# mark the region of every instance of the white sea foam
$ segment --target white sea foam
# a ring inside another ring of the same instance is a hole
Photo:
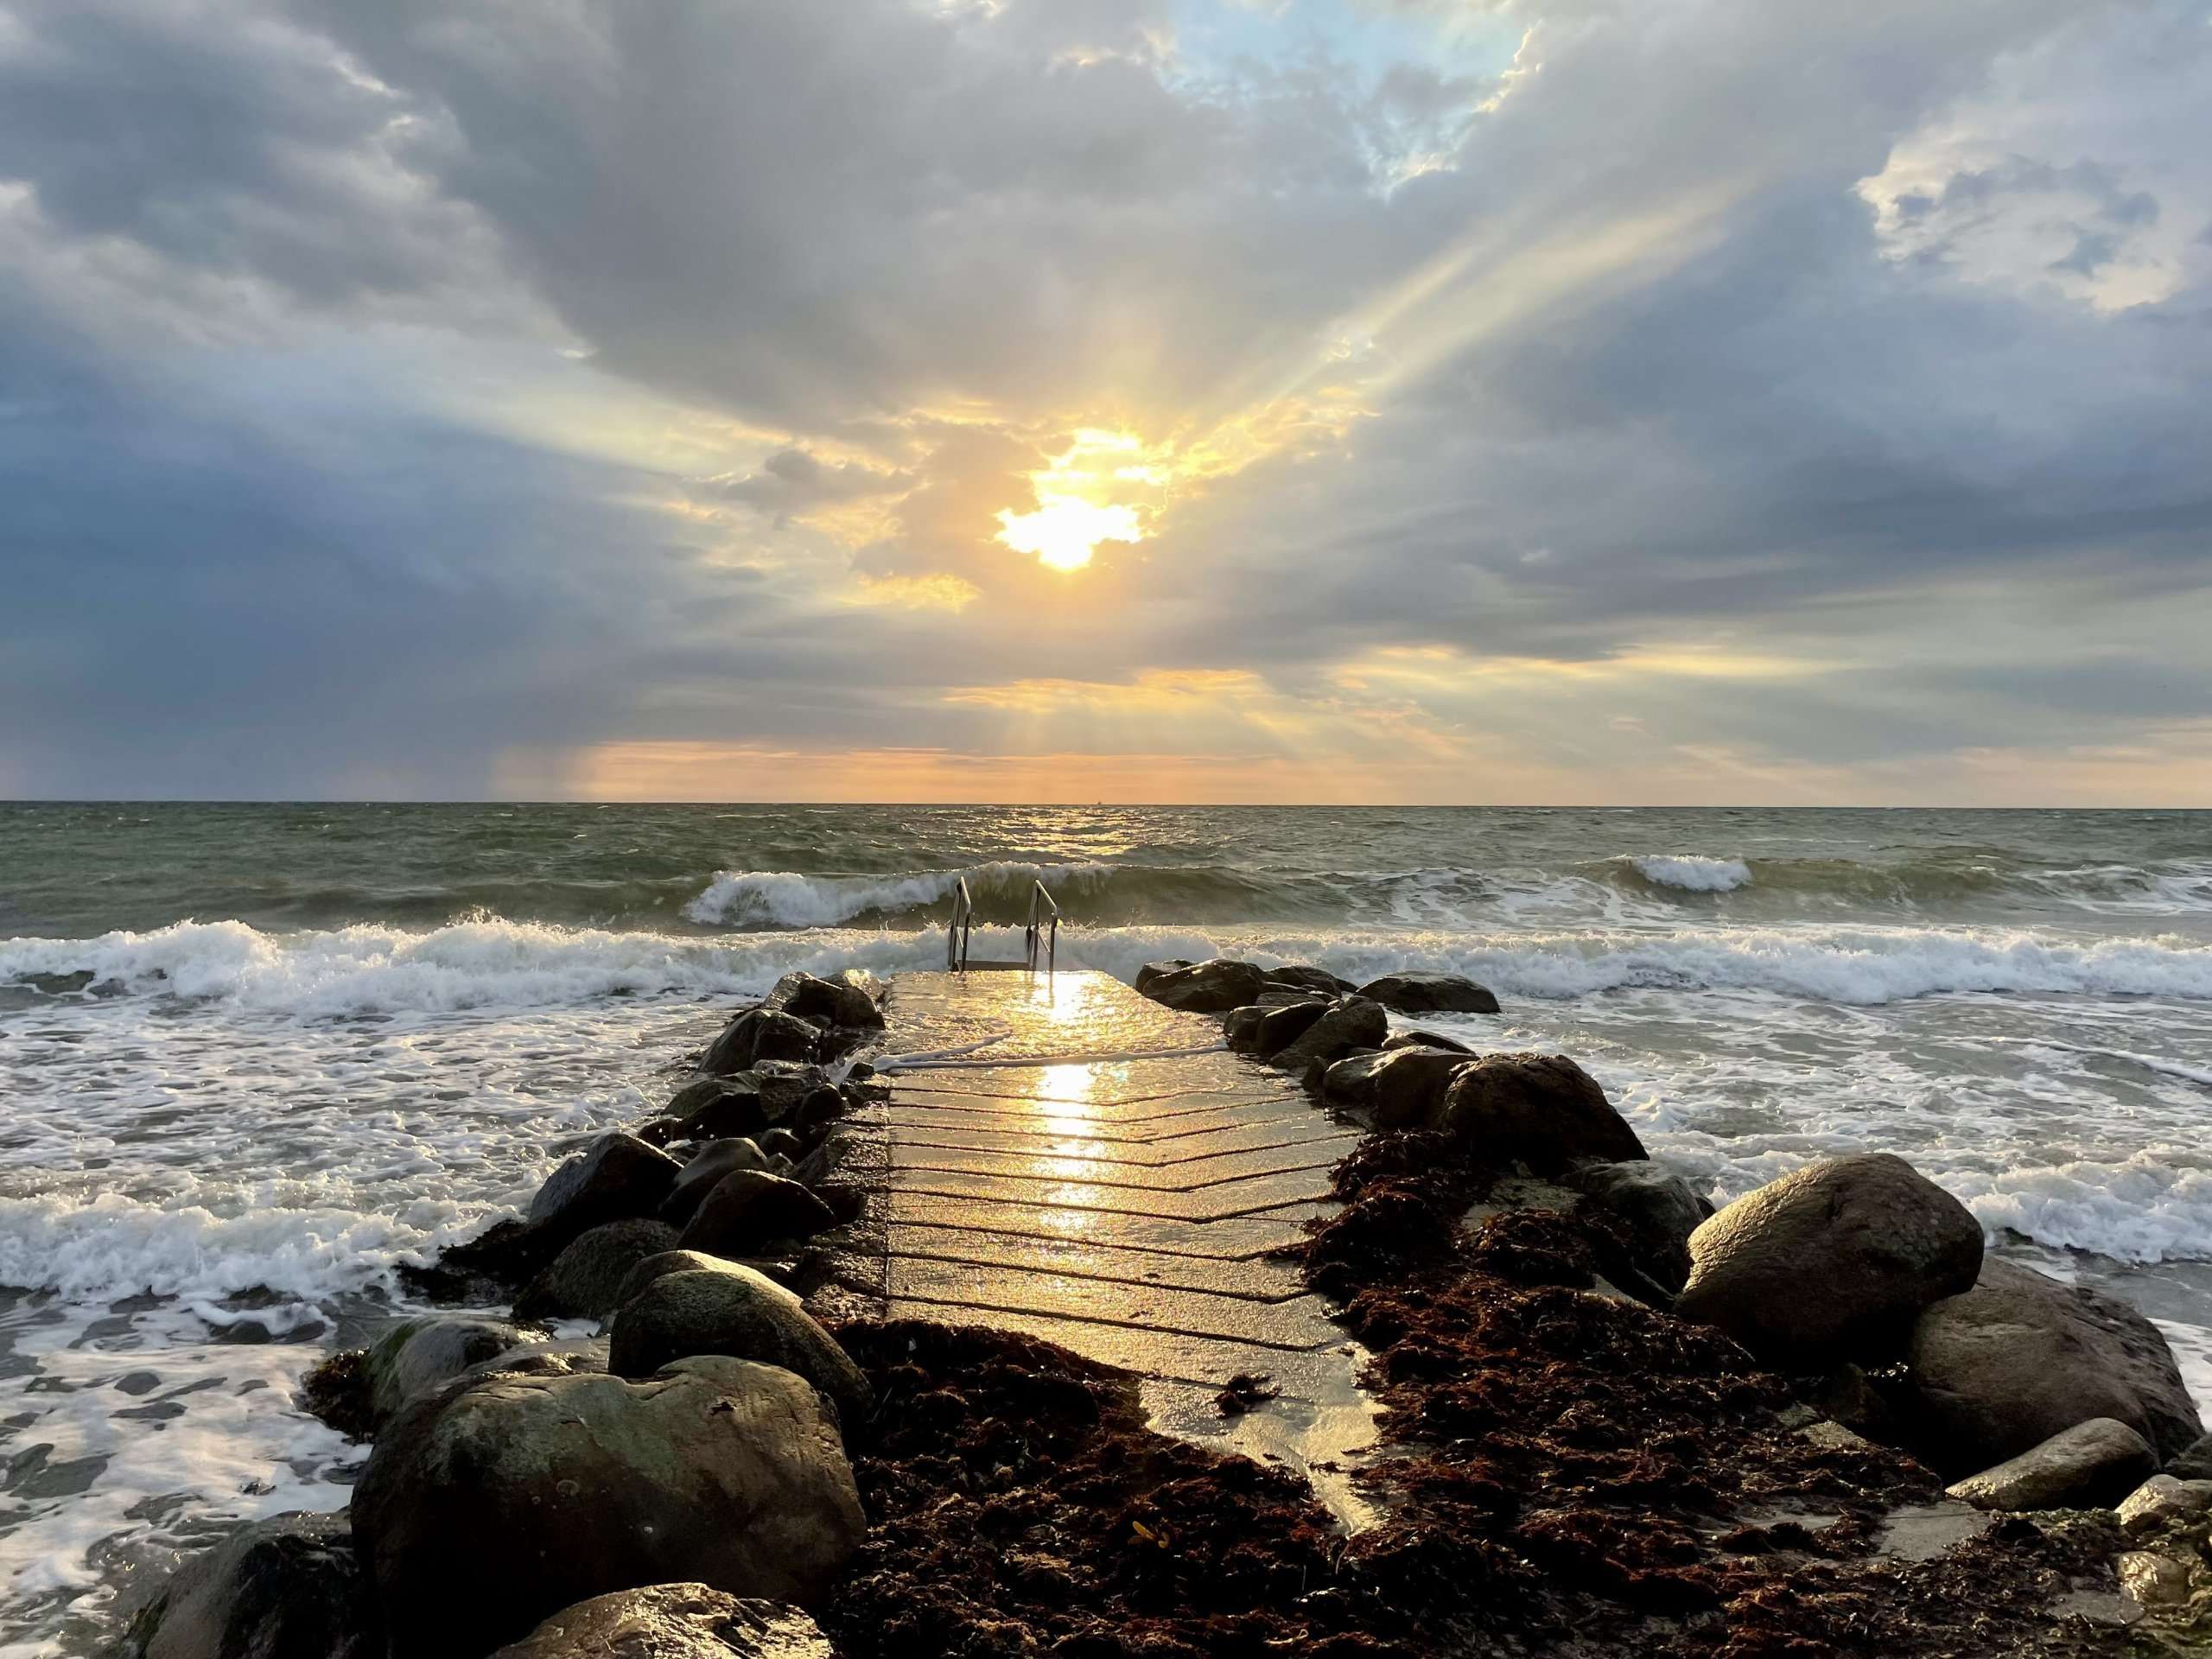
[[[1751,882],[1751,868],[1742,861],[1691,855],[1636,856],[1628,861],[1646,880],[1658,885],[1695,893],[1719,893],[1733,891]]]

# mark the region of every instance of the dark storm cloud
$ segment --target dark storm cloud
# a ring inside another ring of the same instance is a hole
[[[2201,5],[1532,4],[1349,7],[1435,36],[1420,61],[1338,54],[1333,36],[1212,61],[1179,53],[1166,4],[666,3],[0,0],[0,559],[14,602],[0,616],[0,792],[480,792],[512,753],[657,741],[983,746],[1007,740],[980,684],[1125,685],[1148,670],[1249,672],[1305,709],[1336,710],[1367,658],[1409,649],[1588,670],[1688,649],[1764,658],[1758,693],[1698,670],[1514,690],[1535,744],[1642,709],[1652,729],[1825,766],[2026,741],[2088,743],[2211,713],[2196,652],[2209,607],[2212,164],[2188,137],[2211,55]],[[1235,452],[1150,502],[1149,540],[1107,544],[1075,587],[991,539],[1080,428],[1097,425]],[[1441,728],[1481,725],[1474,680],[1414,692]]]

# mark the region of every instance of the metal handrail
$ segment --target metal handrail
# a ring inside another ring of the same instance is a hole
[[[948,971],[965,972],[967,969],[969,937],[974,907],[964,875],[957,880],[951,918],[948,924],[947,963]]]
[[[1041,931],[1046,935],[1046,973],[1052,974],[1056,962],[1057,934],[1060,913],[1058,906],[1039,881],[1033,880],[1028,922],[1026,929],[1025,942],[1029,971],[1035,972]],[[1045,919],[1045,926],[1040,926],[1040,908],[1048,914]]]

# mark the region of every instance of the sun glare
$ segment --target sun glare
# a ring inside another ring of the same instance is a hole
[[[1002,527],[996,538],[1015,551],[1033,555],[1049,568],[1070,572],[1090,563],[1098,543],[1109,540],[1134,543],[1144,538],[1135,510],[1127,505],[1101,505],[1073,495],[1040,493],[1038,510],[1022,514],[1007,509],[997,515]]]

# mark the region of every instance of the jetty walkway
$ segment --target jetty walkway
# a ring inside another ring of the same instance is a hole
[[[1303,1237],[1302,1223],[1328,1209],[1329,1173],[1358,1135],[1318,1109],[1291,1079],[1223,1049],[1218,1021],[1159,1007],[1103,973],[902,974],[889,989],[890,1049],[937,1053],[887,1067],[890,1098],[853,1121],[871,1139],[869,1224],[838,1275],[844,1290],[883,1315],[978,1324],[1032,1334],[1137,1375],[1156,1427],[1295,1467],[1349,1523],[1369,1518],[1347,1480],[1349,1455],[1373,1441],[1372,1412],[1353,1378],[1364,1357],[1276,1250]],[[1264,1376],[1279,1394],[1247,1411],[1224,1410],[1216,1397],[1234,1377]]]

